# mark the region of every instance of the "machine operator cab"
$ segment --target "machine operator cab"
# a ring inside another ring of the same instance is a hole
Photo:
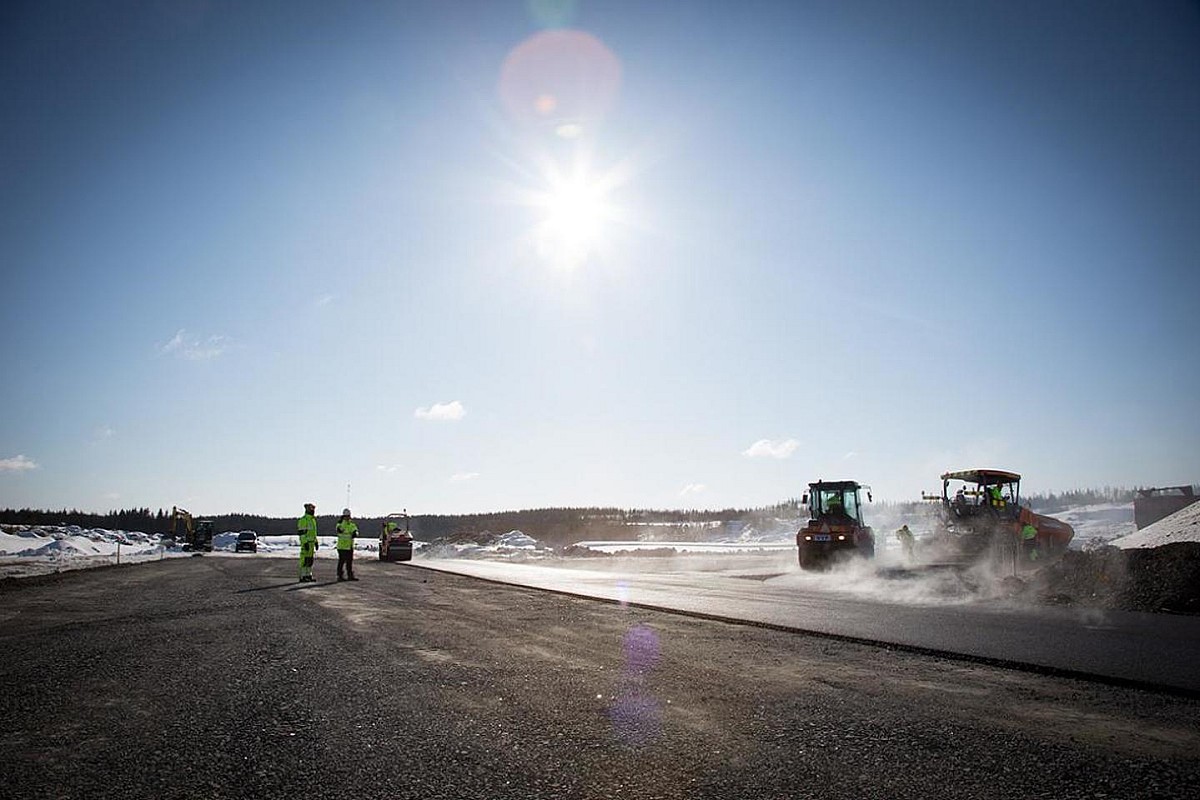
[[[945,473],[940,476],[943,482],[942,503],[947,516],[964,520],[983,515],[992,518],[1016,518],[1019,508],[1019,493],[1021,476],[1016,473],[999,470],[976,469]]]
[[[862,522],[859,493],[860,485],[854,482],[838,482],[810,484],[810,493],[805,495],[801,501],[809,506],[811,519],[848,520],[861,526]]]

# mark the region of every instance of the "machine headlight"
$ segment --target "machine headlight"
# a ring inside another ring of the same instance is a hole
[[[838,535],[838,540],[840,541],[844,541],[846,538],[846,536],[844,535]]]

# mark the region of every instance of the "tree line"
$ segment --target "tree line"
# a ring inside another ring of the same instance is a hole
[[[1025,499],[1033,510],[1049,513],[1060,512],[1072,507],[1111,503],[1132,503],[1137,490],[1121,487],[1106,487],[1098,489],[1080,489],[1057,493],[1051,492],[1030,494]]]

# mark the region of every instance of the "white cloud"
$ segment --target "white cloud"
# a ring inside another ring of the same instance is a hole
[[[227,339],[223,336],[211,336],[202,343],[197,343],[185,352],[185,357],[192,360],[205,360],[218,357],[224,353],[228,348]]]
[[[462,419],[465,415],[465,409],[461,402],[456,400],[448,403],[438,403],[426,408],[417,408],[414,415],[417,419],[433,421],[456,421]]]
[[[175,355],[190,360],[208,360],[218,357],[227,351],[229,346],[229,341],[226,336],[214,335],[203,340],[187,334],[186,329],[180,329],[171,339],[159,347],[159,352],[164,355]]]
[[[855,451],[849,451],[843,456],[843,460],[849,460],[857,457],[858,453]]]
[[[704,492],[707,488],[705,484],[699,483],[692,483],[685,486],[679,493],[682,496],[687,496]]]
[[[40,468],[38,464],[22,454],[13,457],[4,459],[0,459],[0,472],[21,472]]]
[[[451,476],[450,481],[453,482],[463,482],[472,480],[479,477],[481,473],[475,472],[460,472]]]
[[[794,439],[789,439],[777,442],[769,439],[761,439],[750,446],[747,450],[743,451],[742,455],[750,458],[767,457],[778,459],[787,459],[798,449],[800,442]]]
[[[392,473],[396,471],[402,467],[398,464],[393,464],[391,465],[377,465],[376,468],[379,471],[387,473]]]
[[[115,492],[111,492],[104,495],[106,499],[113,500],[119,500],[121,497],[120,493]]]
[[[326,294],[317,299],[315,302],[316,307],[323,307],[328,305],[335,299],[335,295],[330,294]]]
[[[160,352],[166,354],[174,352],[180,349],[183,345],[185,330],[181,328],[171,340],[160,346]]]
[[[94,441],[98,442],[110,439],[116,435],[116,431],[111,426],[105,425],[101,425],[94,433]]]

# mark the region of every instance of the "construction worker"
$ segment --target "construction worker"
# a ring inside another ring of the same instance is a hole
[[[1040,556],[1037,545],[1037,540],[1038,530],[1030,523],[1025,523],[1020,532],[1022,550],[1026,555],[1028,560],[1032,562],[1038,560]]]
[[[987,488],[989,493],[992,505],[996,508],[1002,508],[1006,505],[1002,495],[1001,489],[999,485],[994,485]]]
[[[344,580],[357,581],[353,573],[353,545],[358,532],[357,525],[351,519],[351,510],[347,508],[342,511],[342,517],[336,526],[337,539],[336,544],[338,557],[337,570],[337,578],[339,582]],[[342,577],[344,568],[347,577]]]
[[[897,530],[895,535],[901,545],[903,555],[906,561],[912,561],[914,557],[914,553],[915,537],[905,523],[901,528]]]
[[[845,511],[841,494],[839,493],[834,493],[829,496],[827,502],[827,512],[830,514],[844,515]]]
[[[297,521],[297,530],[300,546],[300,557],[299,578],[300,582],[313,582],[313,564],[315,557],[315,552],[318,548],[317,531],[317,523],[315,517],[315,503],[304,503],[305,514]]]

